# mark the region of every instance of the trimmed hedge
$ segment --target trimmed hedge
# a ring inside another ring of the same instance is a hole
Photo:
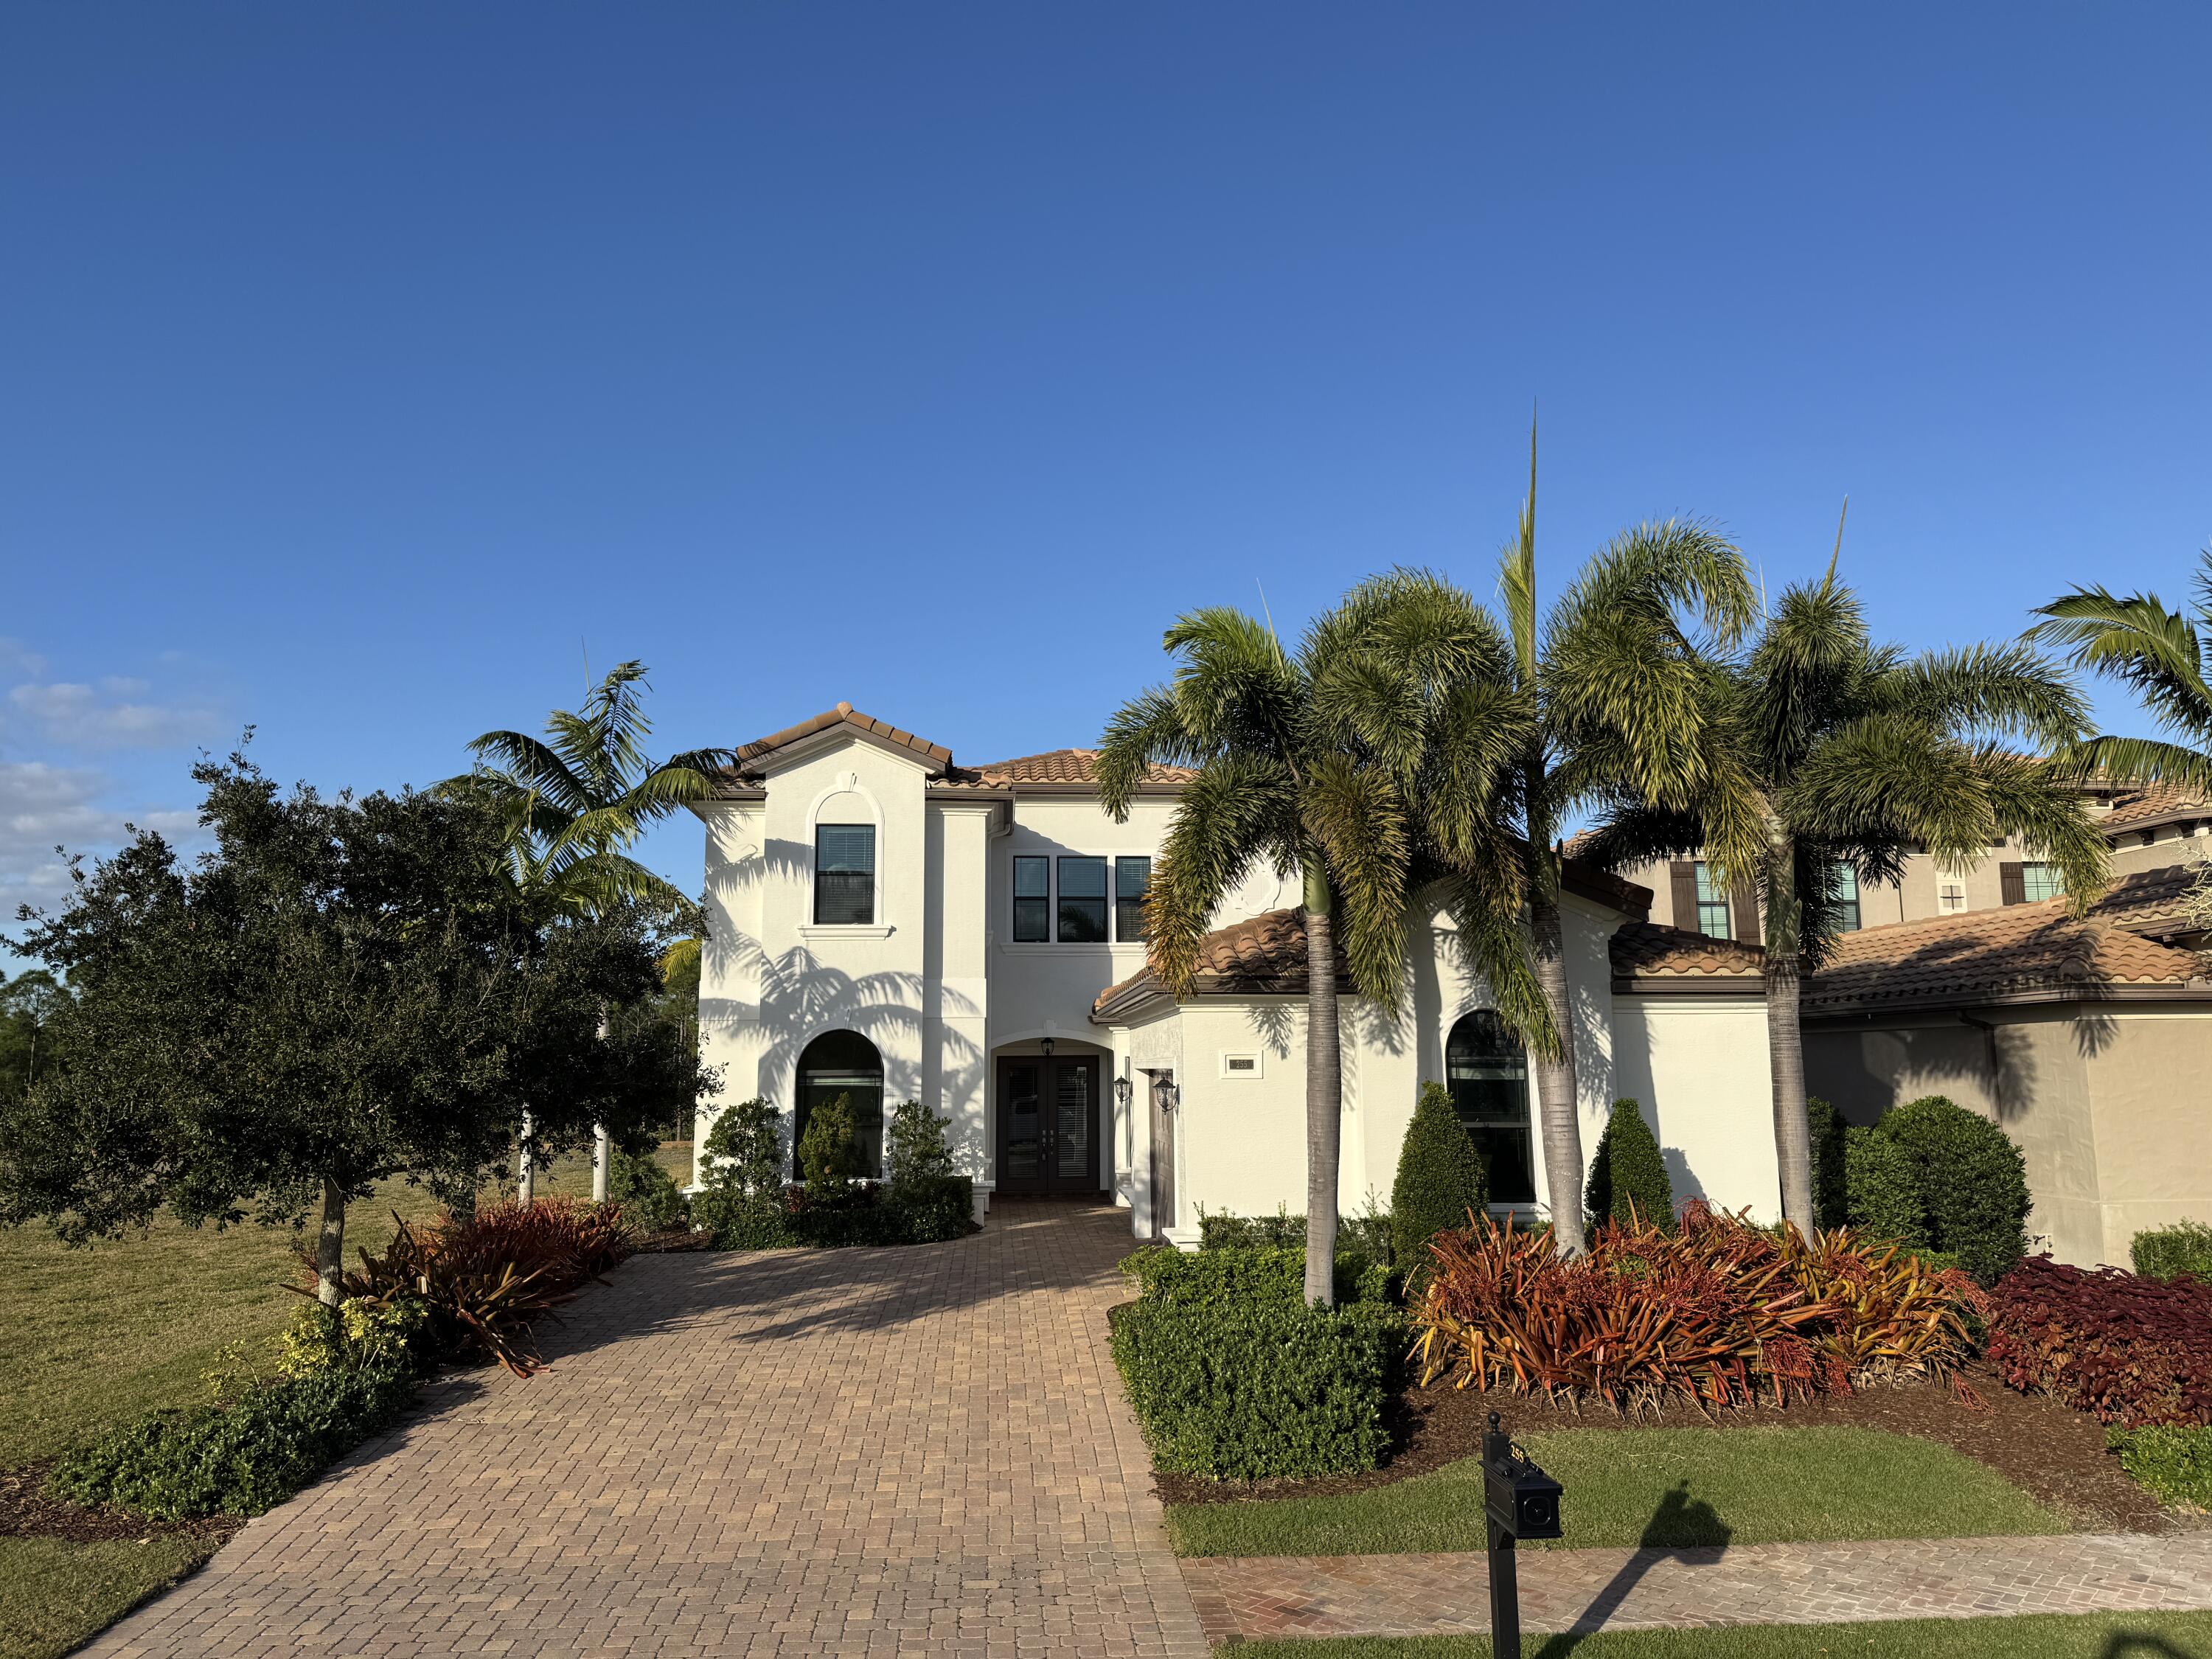
[[[2212,1227],[2200,1222],[2185,1220],[2166,1227],[2138,1232],[2130,1244],[2131,1261],[2137,1273],[2169,1280],[2185,1273],[2212,1285]]]
[[[1394,1392],[1407,1332],[1393,1310],[1364,1301],[1332,1311],[1302,1306],[1302,1251],[1224,1248],[1192,1254],[1158,1249],[1139,1251],[1122,1264],[1141,1288],[1138,1300],[1112,1310],[1112,1352],[1160,1471],[1225,1480],[1305,1477],[1372,1468],[1388,1447],[1386,1407]]]
[[[1406,1273],[1415,1273],[1425,1263],[1427,1242],[1441,1231],[1462,1228],[1485,1214],[1487,1200],[1486,1172],[1482,1158],[1455,1113],[1448,1089],[1434,1082],[1423,1086],[1403,1139],[1392,1195],[1390,1222],[1394,1257]]]
[[[1121,1261],[1122,1272],[1137,1282],[1141,1294],[1190,1304],[1262,1304],[1295,1310],[1304,1305],[1304,1254],[1303,1247],[1216,1246],[1193,1253],[1158,1245],[1140,1249]],[[1392,1303],[1389,1269],[1363,1252],[1347,1249],[1337,1253],[1333,1285],[1339,1305],[1362,1304],[1382,1306]]]
[[[1637,1218],[1664,1228],[1674,1221],[1673,1195],[1660,1147],[1635,1098],[1623,1097],[1615,1100],[1589,1173],[1583,1200],[1590,1231],[1607,1222],[1625,1223]]]
[[[1915,1248],[1926,1246],[1929,1231],[1917,1174],[1909,1156],[1876,1127],[1850,1127],[1844,1135],[1850,1225],[1871,1237]]]
[[[2160,1425],[2135,1429],[2107,1428],[2107,1448],[2116,1452],[2125,1472],[2168,1504],[2200,1510],[2212,1510],[2212,1427]]]
[[[1958,1255],[1964,1268],[1984,1285],[1994,1284],[2027,1255],[2026,1221],[2030,1207],[2024,1155],[1996,1124],[1939,1096],[1929,1096],[1892,1110],[1881,1120],[1878,1131],[1910,1159],[1927,1219],[1927,1236],[1913,1242]]]
[[[2212,1286],[2188,1276],[2168,1281],[2106,1268],[2090,1271],[2055,1262],[2047,1255],[2024,1261],[1996,1285],[1988,1296],[1986,1355],[2009,1385],[2024,1392],[2044,1392],[2106,1423],[2129,1428],[2160,1425],[2202,1425],[2212,1420]]]
[[[58,1493],[88,1507],[109,1504],[158,1519],[180,1520],[215,1515],[253,1516],[271,1509],[313,1481],[330,1464],[395,1421],[412,1398],[416,1378],[410,1366],[335,1367],[252,1387],[234,1405],[151,1413],[62,1457],[50,1480]]]

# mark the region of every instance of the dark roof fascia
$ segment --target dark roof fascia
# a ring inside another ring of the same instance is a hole
[[[1893,1012],[1943,1012],[1987,1007],[2045,1006],[2072,1003],[2123,1004],[2173,1002],[2212,1002],[2212,983],[2192,981],[2185,983],[2033,986],[1947,995],[1931,993],[1884,1000],[1856,999],[1848,1002],[1802,1006],[1801,1020],[1810,1024],[1827,1020],[1860,1020]]]
[[[1751,997],[1764,1000],[1766,994],[1763,975],[1656,975],[1614,976],[1611,982],[1613,995],[1707,998],[1720,996]]]
[[[1072,781],[1000,781],[995,785],[1023,798],[1054,797],[1075,799],[1096,797],[1099,792],[1096,783]],[[1136,797],[1172,798],[1180,794],[1187,786],[1181,782],[1150,782],[1138,785],[1132,793]]]
[[[1650,889],[1569,858],[1562,863],[1561,889],[1638,921],[1648,921],[1655,896]]]

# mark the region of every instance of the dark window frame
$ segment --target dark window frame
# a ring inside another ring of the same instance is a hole
[[[1492,1203],[1525,1206],[1537,1201],[1535,1128],[1530,1072],[1526,1050],[1494,1010],[1477,1009],[1462,1015],[1447,1031],[1445,1085],[1452,1096],[1455,1113],[1484,1160]],[[1528,1188],[1524,1196],[1513,1189],[1522,1184]]]
[[[1060,854],[1055,861],[1054,911],[1055,939],[1060,943],[1081,944],[1104,944],[1110,941],[1112,894],[1109,860],[1103,855]],[[1069,894],[1067,882],[1069,865],[1096,866],[1098,872],[1098,892],[1095,895]],[[1095,935],[1086,937],[1080,929],[1072,937],[1067,927],[1071,905],[1086,907],[1080,914],[1088,915],[1088,907],[1096,904]]]
[[[1050,857],[1044,854],[1018,854],[1013,857],[1011,883],[1012,907],[1012,941],[1015,943],[1050,943],[1052,936],[1053,909],[1051,892]],[[1039,892],[1026,896],[1022,891],[1024,867],[1033,865],[1042,874]],[[1024,914],[1033,916],[1035,932],[1024,932]],[[1036,906],[1033,912],[1025,912],[1024,906]]]
[[[872,926],[876,925],[878,838],[875,823],[824,823],[815,825],[813,921],[816,926]],[[867,859],[865,867],[842,866],[824,867],[823,834],[833,831],[866,831]],[[824,898],[835,893],[862,902],[852,907],[863,913],[856,915],[825,915]],[[865,880],[836,879],[825,882],[824,877],[845,878],[861,877]]]
[[[1146,939],[1143,906],[1148,895],[1152,860],[1151,855],[1117,855],[1113,859],[1112,901],[1115,939],[1121,943],[1141,943]],[[1142,866],[1143,876],[1133,896],[1124,894],[1123,872],[1133,866]]]
[[[1848,932],[1860,931],[1863,926],[1862,893],[1856,868],[1847,864],[1839,863],[1835,867],[1832,878],[1835,887],[1832,901],[1839,918],[1839,931]],[[1847,897],[1842,890],[1844,883],[1850,884]]]

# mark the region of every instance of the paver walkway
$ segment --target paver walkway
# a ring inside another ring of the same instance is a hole
[[[1533,1632],[1750,1624],[1802,1624],[1996,1614],[2212,1609],[2212,1531],[2170,1534],[1743,1546],[1723,1549],[1519,1551],[1517,1569],[1524,1628]],[[1222,1558],[1185,1561],[1184,1571],[1210,1638],[1488,1632],[1486,1557],[1477,1553],[1386,1556]]]
[[[1131,1248],[1126,1212],[1004,1201],[981,1235],[934,1248],[639,1257],[574,1304],[547,1346],[554,1369],[526,1382],[494,1371],[440,1385],[425,1412],[293,1502],[252,1522],[200,1574],[113,1628],[86,1651],[97,1656],[1200,1656],[1206,1644],[1152,1497],[1147,1458],[1106,1352],[1103,1310],[1129,1294],[1112,1264]]]

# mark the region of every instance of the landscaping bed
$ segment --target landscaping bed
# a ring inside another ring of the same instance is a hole
[[[1977,1409],[1942,1383],[1912,1383],[1822,1395],[1782,1410],[1759,1404],[1704,1417],[1685,1405],[1634,1419],[1598,1407],[1580,1410],[1531,1397],[1510,1397],[1438,1386],[1404,1388],[1395,1401],[1396,1450],[1376,1469],[1304,1480],[1236,1483],[1158,1474],[1154,1480],[1159,1497],[1171,1506],[1353,1492],[1425,1474],[1478,1455],[1488,1412],[1498,1409],[1518,1437],[1566,1428],[1635,1433],[1648,1426],[1776,1427],[1850,1426],[1936,1441],[1990,1468],[2037,1501],[2066,1514],[2083,1530],[2155,1532],[2176,1523],[2151,1494],[2125,1474],[2094,1420],[2047,1397],[2021,1395],[2004,1387],[1985,1364],[1975,1363],[1963,1375],[1983,1404]]]

